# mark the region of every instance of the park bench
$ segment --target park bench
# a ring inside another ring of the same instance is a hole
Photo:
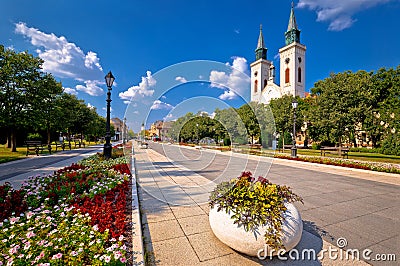
[[[57,152],[58,148],[60,148],[64,151],[66,147],[69,147],[69,150],[71,150],[71,144],[68,142],[54,142],[51,144],[56,146],[56,150]]]
[[[325,156],[327,153],[330,154],[338,154],[339,156],[339,147],[322,147],[320,148],[321,156]],[[342,147],[341,150],[341,154],[344,159],[345,156],[348,160],[348,155],[349,149],[347,148]]]
[[[51,155],[51,145],[43,144],[42,141],[34,140],[28,140],[24,142],[27,148],[26,156],[28,156],[31,150],[35,152],[38,157],[39,153],[39,152],[43,153],[43,150],[47,149]]]
[[[283,150],[289,150],[294,146],[291,144],[285,144],[283,148],[282,147],[278,149],[278,152],[283,152]]]
[[[75,149],[78,145],[79,147],[80,149],[82,145],[85,149],[85,142],[80,140],[81,139],[74,139],[72,140],[74,143],[74,147]]]

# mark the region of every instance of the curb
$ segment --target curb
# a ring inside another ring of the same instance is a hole
[[[132,146],[131,164],[132,166],[132,228],[133,226],[132,233],[132,242],[134,251],[132,265],[144,265],[144,253],[142,237],[141,222],[139,203],[137,187],[137,177],[133,145]]]

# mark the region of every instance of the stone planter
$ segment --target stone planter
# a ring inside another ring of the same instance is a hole
[[[259,250],[261,249],[265,250],[265,244],[264,237],[266,229],[265,226],[258,228],[257,238],[253,231],[246,232],[243,227],[238,227],[238,225],[233,223],[233,220],[229,217],[232,216],[223,211],[217,212],[217,208],[211,208],[209,215],[209,220],[211,228],[215,235],[219,240],[233,249],[250,256],[257,256]],[[294,205],[290,203],[286,204],[287,209],[284,213],[285,220],[282,226],[282,241],[287,251],[294,248],[299,242],[301,238],[303,227],[303,225],[300,214]],[[277,252],[272,252],[267,248],[268,256],[272,253],[272,255],[277,255]],[[261,254],[266,255],[263,251]]]

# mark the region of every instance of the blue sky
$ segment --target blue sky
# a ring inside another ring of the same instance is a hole
[[[143,120],[150,124],[155,119],[168,117],[172,119],[187,111],[203,111],[212,112],[216,106],[240,106],[250,96],[249,83],[244,75],[232,72],[230,65],[249,75],[249,65],[253,60],[259,32],[259,24],[263,24],[263,31],[269,59],[278,67],[278,49],[284,46],[284,37],[289,17],[291,0],[211,1],[145,1],[127,0],[113,1],[91,0],[80,1],[70,0],[43,0],[39,1],[21,0],[3,0],[0,12],[0,44],[18,51],[27,51],[45,59],[44,69],[61,81],[66,91],[75,94],[89,104],[96,107],[100,115],[104,115],[106,91],[104,76],[110,69],[116,78],[112,93],[112,116],[127,117],[129,125],[136,131]],[[310,89],[316,81],[326,78],[331,72],[366,70],[376,70],[382,67],[396,67],[400,62],[400,38],[398,33],[400,0],[300,0],[294,2],[296,18],[301,34],[301,42],[307,46],[306,92]],[[179,64],[190,60],[211,60],[208,65],[197,68],[195,64]],[[175,106],[188,106],[179,111]],[[194,76],[189,77],[187,66]],[[230,90],[220,84],[230,85]],[[235,96],[233,90],[240,94]]]

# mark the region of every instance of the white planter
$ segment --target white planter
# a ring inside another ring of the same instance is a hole
[[[261,249],[265,250],[265,243],[264,238],[266,227],[264,226],[258,228],[257,238],[252,231],[246,232],[243,227],[240,227],[232,222],[234,221],[229,217],[232,216],[228,214],[223,210],[217,212],[217,208],[213,208],[210,210],[209,217],[210,225],[216,237],[222,242],[234,249],[242,253],[252,256],[257,256],[259,250]],[[302,220],[300,214],[294,205],[290,203],[286,204],[287,209],[284,213],[285,220],[282,226],[282,241],[287,251],[291,250],[300,242],[303,226]],[[267,247],[267,255],[270,255],[271,250]],[[272,255],[276,255],[277,253],[273,251]],[[264,252],[260,254],[264,256]]]

